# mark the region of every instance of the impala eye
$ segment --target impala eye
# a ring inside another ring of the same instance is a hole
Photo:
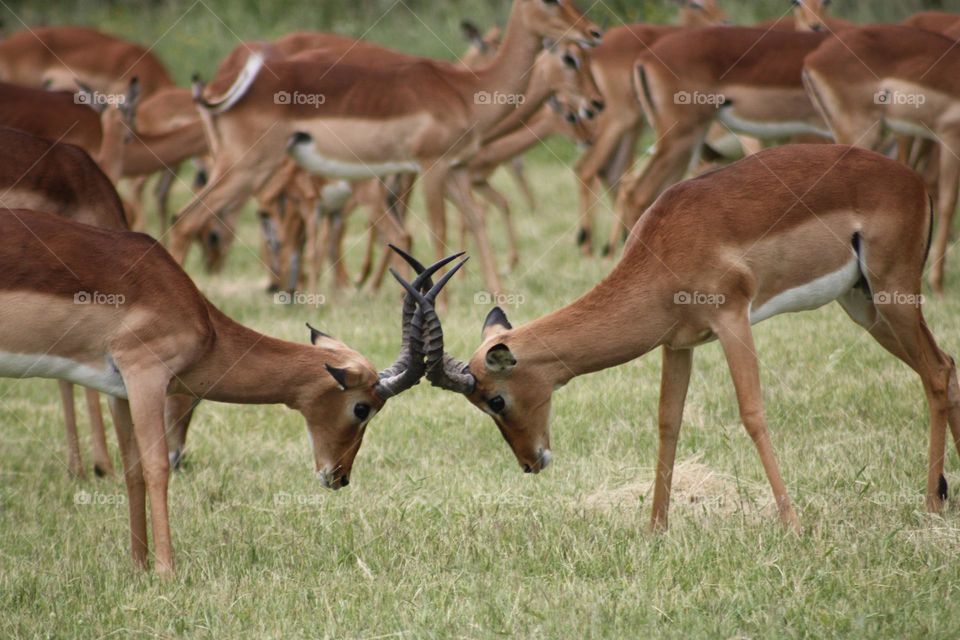
[[[354,413],[357,419],[361,421],[365,421],[369,417],[371,409],[370,405],[363,403],[359,403],[354,406]]]
[[[488,406],[493,412],[497,414],[502,413],[505,409],[506,404],[502,396],[499,395],[487,401]]]
[[[579,69],[579,61],[575,57],[568,53],[563,56],[562,60],[567,67],[574,69]]]

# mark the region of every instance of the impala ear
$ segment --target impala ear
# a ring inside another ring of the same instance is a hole
[[[516,366],[517,362],[513,355],[506,344],[500,343],[490,348],[485,357],[485,363],[488,370],[497,373],[510,371]]]
[[[482,35],[476,24],[469,20],[463,20],[460,25],[462,35],[467,41],[482,47],[483,43]]]
[[[329,373],[335,380],[342,391],[348,388],[347,378],[348,370],[338,368],[325,364],[324,366]]]
[[[482,331],[482,339],[486,339],[489,337],[513,328],[508,319],[504,311],[498,306],[492,309],[485,320]]]
[[[310,339],[312,344],[316,345],[320,340],[326,338],[330,340],[331,336],[315,328],[307,322],[306,325],[310,331]]]

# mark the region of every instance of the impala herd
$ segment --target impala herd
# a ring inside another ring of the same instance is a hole
[[[549,426],[552,394],[572,378],[625,363],[661,346],[663,356],[652,528],[666,528],[676,449],[695,347],[717,339],[727,360],[743,423],[755,445],[785,527],[801,531],[769,437],[751,326],[774,315],[817,308],[834,300],[885,349],[911,367],[922,379],[930,414],[926,508],[939,513],[947,496],[944,465],[948,424],[960,451],[960,388],[953,359],[941,350],[923,317],[921,282],[928,261],[930,288],[942,294],[960,176],[960,16],[924,12],[898,25],[857,25],[828,14],[828,0],[786,0],[781,18],[752,26],[730,26],[719,0],[680,0],[678,25],[626,24],[604,31],[568,0],[515,0],[503,29],[462,24],[470,48],[458,63],[419,57],[332,33],[302,31],[271,41],[241,42],[210,77],[179,88],[153,51],[92,29],[66,26],[25,29],[0,42],[0,272],[0,376],[59,380],[72,474],[83,475],[72,384],[85,386],[97,475],[112,474],[97,392],[108,394],[127,484],[133,561],[148,567],[147,497],[157,572],[171,575],[175,567],[167,510],[168,473],[180,463],[194,410],[201,401],[286,405],[304,414],[318,478],[332,490],[346,486],[366,427],[387,401],[426,379],[434,386],[461,394],[492,418],[525,472],[538,473],[552,460]],[[510,170],[532,212],[538,207],[521,159],[526,151],[553,134],[568,137],[583,150],[574,170],[580,203],[577,245],[586,256],[598,250],[593,221],[608,193],[615,212],[604,253],[623,253],[605,280],[570,305],[517,328],[495,307],[483,323],[481,344],[467,362],[445,353],[440,292],[467,260],[450,249],[446,201],[459,213],[459,248],[473,241],[487,290],[504,293],[503,273],[490,242],[484,202],[503,213],[510,270],[521,261],[510,202],[489,181],[499,166]],[[256,198],[265,262],[274,292],[317,291],[328,269],[336,286],[379,287],[388,270],[403,288],[399,356],[382,372],[358,351],[310,326],[304,345],[277,340],[241,326],[211,304],[181,267],[195,241],[209,270],[223,268],[245,203]],[[357,207],[368,210],[368,242],[359,280],[353,284],[341,261],[347,217]],[[426,267],[411,255],[410,196],[419,184],[437,262]],[[190,201],[170,220],[166,202],[186,161],[197,167]],[[145,189],[155,174],[159,241],[146,235]],[[640,168],[634,167],[646,125],[654,143]]]

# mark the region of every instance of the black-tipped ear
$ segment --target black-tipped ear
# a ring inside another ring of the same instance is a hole
[[[335,380],[342,391],[347,389],[347,370],[333,367],[329,365],[325,364],[326,369]]]
[[[490,348],[485,357],[485,363],[487,368],[492,372],[504,372],[510,370],[517,365],[517,361],[506,344],[500,343]]]
[[[480,32],[478,27],[471,21],[467,20],[463,20],[460,25],[462,35],[468,42],[475,42],[482,39],[482,35]]]
[[[310,331],[310,339],[312,344],[316,345],[318,341],[322,338],[331,338],[331,336],[317,329],[308,323],[306,325]]]
[[[482,338],[513,328],[508,319],[504,311],[498,306],[491,310],[485,320],[482,331]]]

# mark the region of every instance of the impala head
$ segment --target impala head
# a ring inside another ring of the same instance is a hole
[[[826,29],[825,21],[828,11],[830,0],[791,0],[794,8],[793,11],[796,27],[798,31],[822,31]]]
[[[719,4],[718,0],[676,0],[680,6],[680,24],[687,27],[702,27],[728,24],[728,20],[727,16]]]
[[[579,105],[576,110],[580,116],[588,120],[596,118],[605,108],[605,102],[604,97],[597,84],[591,69],[590,54],[588,50],[576,43],[569,43],[559,47],[555,54],[561,67],[559,82],[554,86],[565,95],[567,100],[572,102],[575,97]]]
[[[490,63],[495,57],[501,43],[502,31],[498,26],[492,26],[484,35],[473,21],[465,20],[460,25],[462,35],[471,45],[461,58],[461,63],[468,67],[475,67]]]
[[[424,317],[426,376],[433,386],[463,394],[482,411],[491,416],[525,472],[538,473],[549,465],[552,458],[549,436],[549,420],[553,383],[547,380],[536,362],[524,361],[511,348],[512,328],[502,310],[495,308],[489,315],[483,329],[483,343],[467,365],[444,352],[442,326],[432,309],[425,310]],[[424,266],[402,252],[398,251],[416,271],[423,273]],[[424,305],[423,298],[408,286],[409,294],[417,296],[421,309]]]
[[[316,347],[325,371],[295,404],[306,419],[314,453],[316,474],[326,488],[337,489],[348,485],[350,473],[367,425],[388,400],[416,385],[426,372],[423,357],[423,340],[424,310],[417,307],[416,301],[411,299],[404,302],[402,317],[402,341],[399,355],[395,363],[379,374],[365,357],[335,339],[308,325],[312,344]],[[411,284],[403,282],[406,287],[422,288],[438,270],[463,254],[455,254],[429,267]],[[434,314],[431,304],[443,287],[466,260],[448,271],[428,293],[424,307]]]
[[[582,13],[572,0],[515,0],[515,8],[521,12],[522,21],[527,30],[547,39],[566,42],[576,42],[586,46],[595,46],[599,44],[603,34],[601,28]]]
[[[563,95],[554,95],[549,97],[546,104],[553,112],[555,117],[559,118],[563,121],[566,135],[576,140],[580,148],[592,146],[595,126],[591,126],[579,115],[577,106],[573,104]]]

